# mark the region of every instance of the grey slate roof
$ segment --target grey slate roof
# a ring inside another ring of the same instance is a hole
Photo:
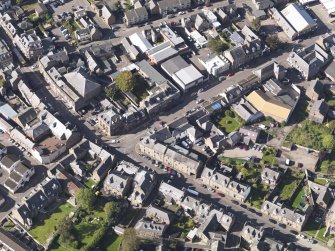
[[[93,92],[101,87],[99,84],[89,79],[88,78],[87,73],[85,73],[84,69],[80,67],[75,71],[65,74],[64,76],[68,83],[75,89],[77,93],[83,97],[85,97],[92,92]]]

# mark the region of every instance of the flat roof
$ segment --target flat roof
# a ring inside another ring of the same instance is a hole
[[[191,83],[203,77],[203,75],[192,65],[190,65],[176,72],[175,73],[176,76],[186,85]]]

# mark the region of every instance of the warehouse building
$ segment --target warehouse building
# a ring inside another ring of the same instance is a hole
[[[315,20],[306,12],[304,8],[296,4],[291,4],[281,11],[279,11],[275,8],[271,8],[272,15],[277,23],[283,30],[290,39],[293,40],[300,36],[301,36],[315,30],[317,28],[317,24]]]

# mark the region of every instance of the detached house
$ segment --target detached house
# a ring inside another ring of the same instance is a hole
[[[108,174],[104,182],[104,186],[103,187],[104,191],[107,195],[111,195],[117,197],[123,198],[127,195],[131,187],[132,181],[132,177],[122,172],[113,172],[109,174]]]
[[[130,195],[128,199],[133,206],[141,207],[152,191],[157,181],[156,174],[154,173],[143,170],[141,170],[135,175],[133,183],[133,191],[131,195]]]

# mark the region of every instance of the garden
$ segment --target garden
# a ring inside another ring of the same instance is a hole
[[[183,239],[186,238],[186,237],[190,230],[192,230],[194,227],[194,223],[192,219],[184,215],[182,215],[179,219],[172,227],[173,229],[174,227],[176,231],[180,233],[180,234],[179,238]]]
[[[263,153],[263,158],[262,156],[261,164],[267,164],[272,165],[270,166],[276,165],[276,149],[275,149],[271,147],[266,147]]]
[[[119,219],[122,211],[122,203],[117,201],[106,202],[102,200],[96,201],[97,198],[93,190],[86,188],[79,190],[76,196],[76,200],[79,206],[72,218],[66,217],[59,218],[58,225],[51,230],[55,231],[57,228],[57,235],[52,245],[51,250],[89,250],[97,246],[108,233],[110,225],[115,225]],[[118,238],[114,239],[120,241]]]
[[[223,164],[233,167],[238,172],[242,174],[241,181],[248,184],[252,187],[250,196],[247,203],[258,209],[260,209],[264,201],[270,193],[270,187],[265,184],[261,182],[261,173],[262,169],[260,165],[256,165],[245,160],[225,157],[221,155],[218,159],[222,161]]]
[[[293,204],[292,202],[292,207],[296,209],[298,209],[302,211],[306,204],[306,197],[307,199],[305,189],[306,189],[305,187],[301,187],[300,191],[299,192],[295,198],[292,198]]]
[[[317,123],[307,120],[306,120],[301,123],[301,126],[296,127],[287,135],[285,140],[293,143],[299,145],[312,149],[320,151],[325,149],[332,150],[334,147],[335,142],[334,141],[334,137],[332,136],[333,126],[333,122],[331,125],[327,124],[321,125]]]
[[[304,172],[295,171],[288,169],[285,174],[278,186],[278,191],[280,191],[279,196],[280,200],[283,202],[289,202],[291,199],[301,181],[304,176]]]
[[[214,123],[221,129],[226,133],[228,134],[234,131],[237,131],[244,123],[243,119],[238,116],[235,112],[230,110],[226,110],[224,113],[220,113],[214,116]]]
[[[54,210],[52,214],[41,222],[35,227],[29,231],[33,238],[43,245],[47,243],[48,238],[54,233],[60,222],[65,217],[69,215],[69,214],[73,209],[73,207],[68,203],[64,203]]]

